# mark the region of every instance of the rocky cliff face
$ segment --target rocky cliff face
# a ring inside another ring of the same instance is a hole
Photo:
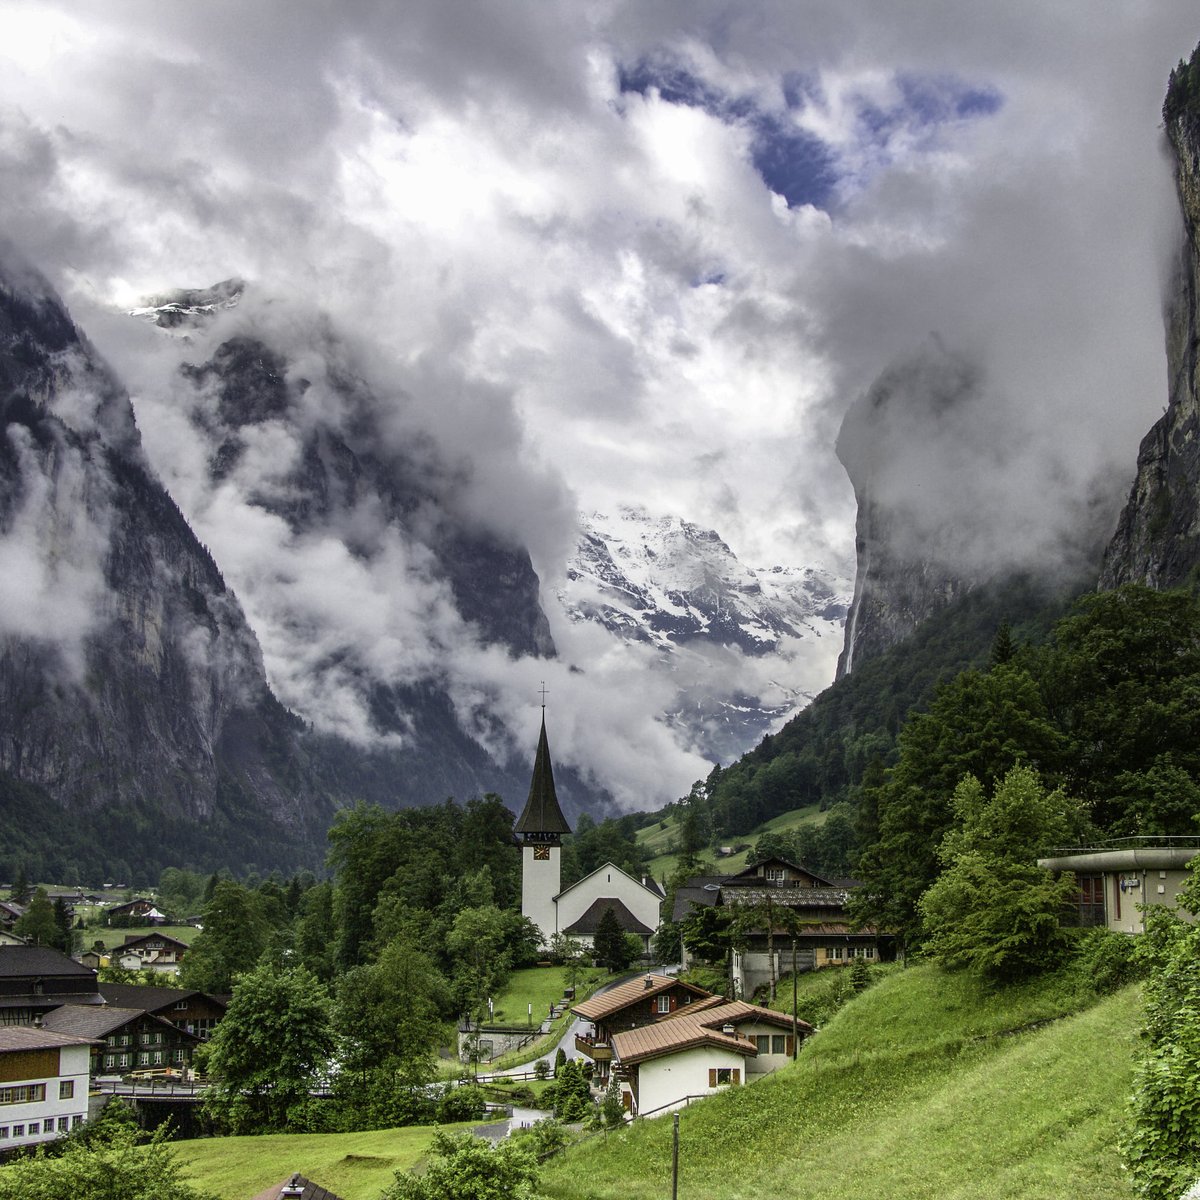
[[[128,396],[41,279],[25,268],[0,263],[0,587],[0,793],[8,854],[28,852],[45,866],[101,862],[139,870],[172,861],[197,863],[316,864],[332,809],[314,786],[296,720],[277,703],[266,684],[258,643],[222,576],[146,463]]]
[[[836,677],[847,675],[857,661],[873,657],[904,639],[929,617],[976,586],[986,573],[969,550],[971,515],[968,509],[943,508],[935,483],[943,467],[937,460],[938,430],[952,424],[971,407],[977,381],[971,365],[933,343],[912,359],[885,372],[870,390],[850,407],[838,436],[837,451],[854,487],[858,506],[856,529],[857,572]]]
[[[1200,381],[1198,353],[1200,334],[1197,305],[1200,294],[1200,246],[1196,243],[1200,223],[1200,61],[1196,55],[1174,75],[1164,111],[1166,136],[1175,155],[1177,186],[1184,229],[1166,315],[1166,341],[1169,394],[1167,408],[1142,441],[1138,456],[1136,477],[1115,535],[1106,551],[1100,584],[1105,589],[1136,580],[1154,587],[1170,587],[1184,582],[1200,563]]]

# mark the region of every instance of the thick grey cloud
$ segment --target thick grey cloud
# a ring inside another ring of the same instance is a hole
[[[1120,491],[1139,438],[1165,401],[1160,294],[1174,235],[1173,195],[1156,125],[1167,71],[1200,34],[1191,6],[1178,1],[1097,9],[1085,0],[979,6],[933,0],[901,6],[788,0],[481,4],[472,0],[173,4],[9,0],[0,13],[0,210],[6,231],[64,290],[94,337],[133,382],[150,453],[210,545],[243,516],[237,492],[210,493],[164,389],[178,353],[107,314],[145,293],[243,274],[288,312],[325,311],[391,408],[382,427],[429,438],[462,475],[461,511],[529,545],[550,595],[573,536],[575,510],[633,502],[716,527],[747,562],[849,564],[853,495],[832,450],[843,412],[887,366],[938,335],[987,379],[988,437],[1005,440],[984,493],[999,506],[1022,499],[1019,554],[1045,556],[1103,479]],[[332,573],[302,582],[336,546],[296,545],[265,526],[221,562],[261,621],[281,600],[251,568],[261,561],[295,572],[290,605],[328,617],[322,631],[382,655],[401,677],[450,645],[461,712],[492,703],[525,739],[535,717],[527,702],[543,670],[464,643],[454,612],[424,593],[400,544],[358,585],[370,596],[411,588],[411,621],[366,606],[339,632]],[[651,719],[671,702],[669,683],[645,687],[645,664],[563,621],[558,754],[612,772],[622,796],[647,804],[678,796],[705,766]],[[823,209],[789,204],[764,181],[764,154],[806,142],[819,146],[829,172]],[[303,690],[302,656],[263,637],[276,686]],[[638,63],[673,72],[678,88],[619,90]],[[288,344],[303,351],[312,331],[296,316]]]

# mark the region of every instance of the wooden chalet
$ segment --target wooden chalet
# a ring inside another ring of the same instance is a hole
[[[127,935],[122,945],[113,952],[119,959],[122,966],[128,965],[138,969],[146,969],[174,974],[178,972],[180,965],[189,949],[188,944],[178,939],[159,932]]]
[[[857,958],[874,961],[891,956],[893,939],[872,927],[855,928],[848,917],[848,901],[858,881],[824,878],[798,864],[774,856],[728,877],[699,876],[678,890],[673,918],[679,921],[695,908],[716,905],[753,912],[751,929],[744,948],[734,953],[732,968],[733,983],[740,995],[748,995],[792,968],[794,947],[796,969],[801,972],[843,965]]]
[[[572,1013],[593,1023],[590,1033],[576,1036],[576,1049],[595,1063],[600,1081],[607,1080],[612,1055],[611,1040],[615,1032],[633,1029],[656,1023],[693,1004],[712,999],[711,993],[700,987],[667,975],[647,973],[573,1006]]]
[[[125,1008],[109,1005],[98,1007],[65,1005],[44,1016],[42,1023],[44,1029],[88,1039],[93,1042],[90,1067],[92,1076],[170,1070],[181,1071],[190,1066],[194,1049],[202,1041],[197,1035],[180,1028],[164,1018],[139,1008]]]
[[[178,1028],[205,1041],[224,1015],[229,1003],[229,997],[195,990],[144,985],[100,983],[100,991],[106,1002],[119,1007],[134,1008],[162,1018]]]
[[[106,924],[112,924],[114,919],[137,921],[147,924],[158,924],[166,921],[165,915],[157,909],[153,901],[145,898],[136,898],[130,901],[109,907],[104,914]]]
[[[755,1005],[714,996],[684,1008],[656,1023],[612,1034],[612,1073],[619,1083],[625,1109],[635,1115],[649,1116],[665,1113],[693,1099],[765,1075],[794,1059],[800,1041],[814,1030],[808,1023]]]

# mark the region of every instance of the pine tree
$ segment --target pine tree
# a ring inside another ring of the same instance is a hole
[[[45,889],[39,886],[34,893],[24,914],[18,919],[13,928],[15,934],[34,944],[52,947],[58,946],[59,928],[55,919],[54,907]]]
[[[617,972],[628,968],[630,961],[629,947],[613,907],[609,906],[605,909],[594,936],[593,946],[594,956],[597,962],[611,971]]]

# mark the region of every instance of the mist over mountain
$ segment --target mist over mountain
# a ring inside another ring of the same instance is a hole
[[[665,675],[677,690],[667,718],[706,758],[725,762],[737,757],[828,683],[848,604],[849,582],[819,567],[754,569],[743,564],[717,532],[676,517],[654,517],[641,508],[622,507],[610,515],[594,513],[582,515],[580,539],[556,598],[574,622],[593,622],[632,647],[649,653],[647,668]]]

